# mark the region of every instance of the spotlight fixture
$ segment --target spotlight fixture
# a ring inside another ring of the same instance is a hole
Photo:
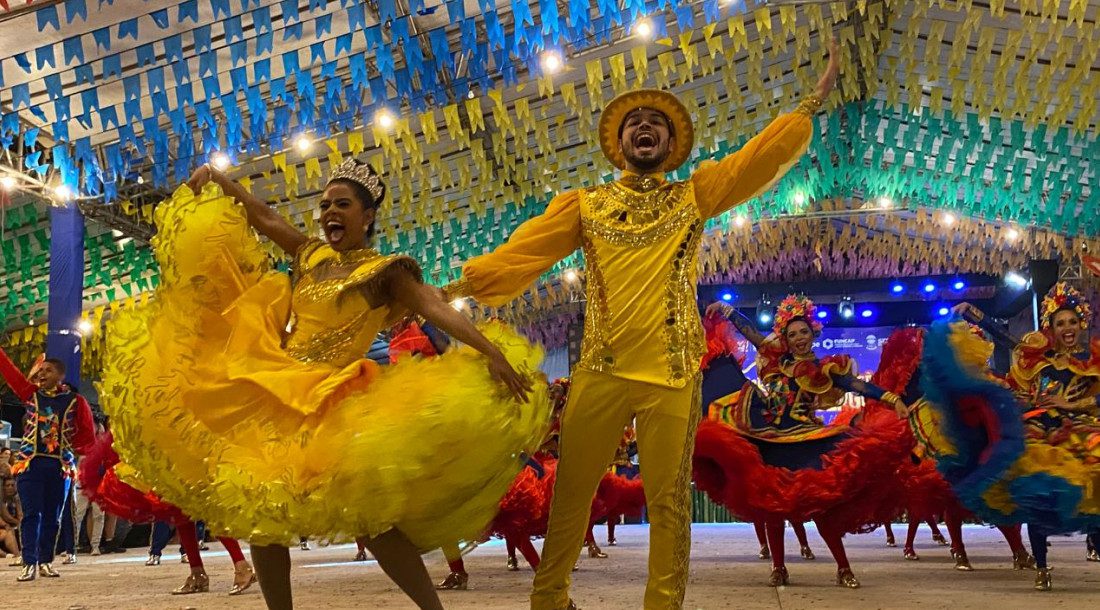
[[[561,55],[556,51],[547,51],[542,54],[541,63],[544,72],[548,74],[556,74],[563,68],[563,60]]]
[[[1018,290],[1022,290],[1028,287],[1029,283],[1028,279],[1021,274],[1015,271],[1009,271],[1004,278],[1006,284],[1011,287]]]
[[[855,306],[851,298],[846,296],[840,300],[837,306],[838,314],[845,319],[850,319],[854,317],[855,313]]]
[[[771,325],[775,317],[775,308],[769,296],[763,295],[757,306],[757,319],[762,326],[767,326]]]

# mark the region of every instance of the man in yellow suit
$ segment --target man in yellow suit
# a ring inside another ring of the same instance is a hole
[[[688,111],[672,93],[642,89],[618,96],[605,109],[598,124],[602,151],[623,174],[616,182],[557,195],[543,214],[522,224],[500,248],[465,263],[462,279],[445,289],[452,297],[471,296],[490,306],[500,306],[521,295],[531,283],[561,259],[582,247],[586,262],[587,304],[582,351],[562,421],[561,453],[542,562],[535,578],[530,606],[535,610],[558,610],[576,607],[569,598],[570,573],[578,556],[595,490],[615,451],[625,426],[636,416],[637,441],[650,519],[649,576],[644,605],[645,609],[681,609],[687,581],[690,544],[690,465],[699,413],[700,364],[705,345],[696,299],[698,252],[705,221],[768,190],[805,152],[813,132],[812,118],[834,86],[839,62],[833,45],[828,66],[814,92],[792,113],[780,116],[735,154],[700,167],[686,182],[667,182],[664,175],[686,162],[693,147],[693,126]]]

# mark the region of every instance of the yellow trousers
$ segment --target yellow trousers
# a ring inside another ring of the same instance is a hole
[[[560,458],[541,565],[536,573],[531,600],[532,610],[560,610],[567,607],[572,569],[578,559],[596,489],[618,446],[625,426],[636,416],[637,445],[650,522],[649,576],[644,601],[645,610],[678,610],[682,606],[688,575],[691,512],[690,473],[695,431],[701,414],[698,377],[681,390],[580,370],[574,374],[562,421]]]

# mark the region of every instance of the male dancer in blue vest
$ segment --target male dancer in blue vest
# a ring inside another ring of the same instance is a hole
[[[34,580],[37,576],[56,577],[61,576],[52,566],[63,507],[75,470],[75,453],[83,453],[95,440],[95,429],[91,410],[85,399],[63,383],[66,368],[61,361],[52,358],[43,360],[32,369],[29,379],[25,377],[4,352],[0,349],[0,373],[16,395],[26,406],[23,440],[13,470],[24,512],[20,528],[23,548],[23,569],[17,580],[23,582]]]

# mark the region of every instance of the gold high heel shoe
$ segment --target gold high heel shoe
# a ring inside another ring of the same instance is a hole
[[[932,537],[933,542],[934,542],[941,546],[946,546],[949,544],[945,537],[941,534],[934,534]]]
[[[1027,551],[1023,551],[1018,554],[1015,554],[1013,558],[1013,570],[1032,570],[1036,568],[1036,564],[1034,559]]]
[[[148,559],[145,563],[146,566],[159,566],[161,563],[161,555],[150,555]]]
[[[800,550],[801,557],[806,560],[815,560],[816,557],[812,550],[809,546],[802,546]]]
[[[783,565],[778,567],[773,567],[769,579],[769,586],[774,587],[785,586],[789,584],[789,574],[787,568]]]
[[[519,571],[518,560],[516,557],[509,557],[507,561],[507,570],[512,572]]]
[[[236,596],[241,594],[257,582],[257,577],[251,565],[246,561],[240,561],[235,567],[234,583],[229,592],[229,596]]]
[[[1037,591],[1052,591],[1052,568],[1047,568],[1038,568],[1034,588]]]
[[[771,558],[770,551],[769,547],[766,545],[762,545],[758,554],[758,559],[763,560],[768,560]]]
[[[860,587],[860,583],[850,568],[845,568],[841,569],[838,569],[836,579],[837,585],[843,587],[851,589],[855,589]]]
[[[599,558],[601,559],[610,557],[605,553],[595,544],[591,544],[588,547],[589,558]]]
[[[54,578],[58,578],[62,575],[56,571],[52,566],[52,563],[44,563],[39,565],[39,575],[43,577]]]
[[[920,559],[913,548],[904,548],[903,555],[904,559],[912,561],[916,561]]]
[[[461,573],[451,572],[444,580],[436,586],[436,590],[467,590],[469,577],[467,573]]]
[[[209,591],[209,576],[204,572],[190,574],[185,582],[180,586],[172,591],[172,595],[186,595],[200,593],[204,593]]]

